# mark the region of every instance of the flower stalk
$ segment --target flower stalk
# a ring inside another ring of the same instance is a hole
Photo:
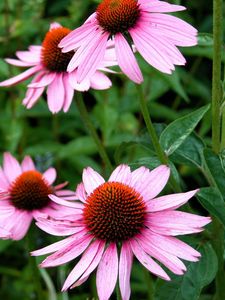
[[[91,120],[88,112],[86,107],[81,93],[77,93],[76,101],[79,112],[84,124],[87,128],[97,147],[99,153],[107,169],[110,171],[112,170],[112,165],[104,147],[99,137],[93,124]]]
[[[222,17],[223,5],[222,0],[213,0],[213,67],[212,90],[212,147],[215,153],[219,153],[221,145],[220,146],[221,126],[221,117],[220,110],[222,97],[221,80],[221,67],[222,45]],[[218,261],[218,270],[215,281],[216,283],[216,292],[214,300],[225,299],[224,278],[224,262],[223,258],[224,250],[224,230],[222,225],[218,219],[214,218],[213,221],[213,230],[212,234],[213,238],[212,243],[214,249],[217,255]]]

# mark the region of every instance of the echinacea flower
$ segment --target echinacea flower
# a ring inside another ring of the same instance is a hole
[[[150,272],[166,280],[170,280],[169,276],[158,263],[159,261],[175,274],[182,275],[187,268],[180,259],[196,262],[200,256],[200,253],[174,236],[179,235],[197,233],[203,230],[203,226],[211,222],[210,218],[175,210],[180,206],[187,202],[198,190],[156,197],[162,191],[168,180],[170,172],[169,168],[163,164],[151,171],[145,167],[141,167],[132,172],[127,165],[120,165],[113,171],[107,183],[99,174],[89,167],[83,170],[83,183],[79,184],[76,191],[76,196],[82,203],[75,214],[71,211],[71,216],[63,219],[40,218],[36,224],[47,232],[61,235],[61,231],[70,236],[65,239],[39,250],[34,251],[31,255],[41,255],[53,253],[42,262],[41,267],[51,267],[60,265],[70,261],[82,254],[81,258],[67,278],[62,289],[63,291],[78,286],[87,280],[90,274],[98,267],[96,277],[99,300],[105,300],[109,299],[115,287],[118,277],[122,300],[130,299],[130,278],[133,256],[137,258]],[[53,195],[49,197],[57,203],[71,207],[79,204],[66,201]],[[71,235],[71,229],[78,230],[75,234]]]
[[[69,199],[74,199],[74,192],[61,189],[68,183],[64,183],[54,186],[52,185],[56,178],[56,171],[54,168],[50,168],[42,174],[36,169],[32,159],[28,156],[25,157],[21,164],[9,153],[4,153],[3,164],[3,168],[0,168],[0,238],[19,240],[23,238],[26,234],[33,219],[46,216],[57,217],[58,215],[62,216],[68,213],[68,209],[50,200],[49,196],[47,195],[52,194]]]
[[[184,65],[186,61],[176,46],[192,46],[197,44],[197,30],[186,22],[174,16],[163,13],[175,12],[185,10],[184,6],[170,4],[159,0],[103,0],[98,6],[96,12],[80,27],[74,30],[61,40],[59,45],[64,53],[79,48],[79,50],[73,56],[68,66],[69,72],[78,67],[77,76],[79,82],[93,75],[98,65],[102,62],[107,45],[108,39],[113,39],[115,43],[116,58],[121,69],[130,79],[137,83],[141,83],[143,79],[141,71],[135,58],[133,48],[129,45],[133,43],[136,49],[149,64],[162,72],[170,74],[175,69],[173,65]]]
[[[0,82],[0,86],[9,86],[14,85],[35,75],[32,81],[28,86],[27,92],[23,101],[23,105],[30,109],[38,100],[47,86],[47,100],[49,109],[52,113],[56,113],[63,109],[64,112],[67,112],[71,104],[74,94],[74,90],[81,91],[86,91],[90,88],[102,90],[111,87],[111,81],[101,70],[106,71],[110,71],[107,67],[117,64],[115,61],[115,56],[112,49],[107,49],[104,59],[90,78],[78,83],[76,70],[70,73],[66,71],[68,63],[73,56],[74,52],[62,53],[58,45],[61,40],[70,33],[70,29],[63,27],[57,23],[52,23],[49,30],[46,35],[41,46],[30,46],[28,51],[17,51],[16,54],[19,59],[5,59],[10,64],[22,67],[30,67],[28,70],[10,79]]]

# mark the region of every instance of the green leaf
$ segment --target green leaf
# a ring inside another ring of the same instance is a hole
[[[220,191],[224,199],[225,199],[225,171],[223,165],[222,159],[219,155],[215,154],[212,150],[208,149],[205,149],[204,152],[204,156],[206,164],[207,167],[215,184]]]
[[[197,198],[204,208],[211,214],[219,219],[225,227],[225,204],[221,194],[220,193],[217,189],[212,187],[207,187],[209,188],[202,188],[199,193],[198,191]]]
[[[202,166],[203,162],[202,163],[203,157],[203,151],[205,147],[204,143],[198,135],[193,132],[191,135],[186,138],[186,139],[176,151],[172,154],[170,158],[173,162],[191,166],[196,166],[200,168]]]
[[[209,33],[198,33],[198,46],[208,46],[212,47],[213,45],[213,35]]]
[[[187,272],[182,276],[178,276],[172,275],[170,282],[164,282],[160,281],[156,288],[156,299],[159,300],[198,300],[202,289],[211,282],[214,278],[216,274],[218,266],[217,258],[215,253],[211,245],[208,243],[198,249],[202,255],[199,262],[196,263],[190,262],[186,264],[187,268]]]
[[[162,133],[160,137],[160,142],[167,155],[171,155],[185,140],[191,133],[197,125],[209,108],[209,105],[206,105],[197,110],[182,117],[169,124]]]

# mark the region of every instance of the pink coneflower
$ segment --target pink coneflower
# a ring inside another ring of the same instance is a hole
[[[56,171],[54,168],[50,168],[42,174],[36,169],[32,159],[28,156],[26,156],[20,165],[16,159],[9,153],[4,153],[3,164],[3,168],[0,168],[0,238],[9,238],[15,240],[21,240],[26,234],[33,219],[35,219],[46,216],[57,217],[68,213],[68,208],[61,206],[50,200],[48,195],[53,193],[55,195],[69,199],[74,199],[74,192],[62,189],[67,183],[60,184],[55,187],[52,185],[56,178]]]
[[[174,65],[184,65],[186,61],[176,46],[191,46],[196,45],[197,41],[196,36],[198,31],[187,23],[177,17],[162,13],[181,11],[186,8],[182,6],[169,4],[165,2],[156,0],[103,0],[99,5],[95,13],[80,27],[74,30],[60,42],[59,46],[63,48],[63,52],[68,52],[79,47],[79,51],[74,54],[68,66],[69,72],[78,67],[77,76],[79,82],[93,75],[98,65],[102,62],[107,45],[107,41],[111,38],[114,39],[116,55],[118,63],[122,71],[132,80],[137,83],[141,83],[143,80],[142,74],[134,55],[133,50],[130,44],[134,43],[136,49],[149,64],[162,72],[170,74],[174,69]]]
[[[186,269],[180,258],[190,261],[197,261],[201,253],[173,236],[201,232],[204,226],[212,220],[208,217],[203,217],[188,213],[174,210],[186,202],[199,190],[194,190],[189,192],[156,197],[162,191],[168,180],[170,171],[167,166],[162,165],[151,171],[143,166],[132,172],[127,165],[120,165],[113,172],[107,182],[96,172],[89,167],[83,171],[83,183],[79,184],[76,191],[77,198],[82,202],[82,206],[78,208],[76,214],[72,213],[65,219],[40,218],[37,225],[49,233],[64,232],[70,235],[71,228],[78,231],[69,237],[37,251],[32,252],[32,255],[41,255],[56,252],[43,260],[41,267],[51,267],[63,264],[76,258],[83,253],[81,258],[67,278],[62,289],[63,291],[82,284],[97,267],[97,288],[99,299],[104,300],[109,299],[115,287],[118,277],[122,300],[130,299],[130,277],[133,255],[152,273],[166,280],[170,280],[169,276],[158,263],[159,261],[175,274],[182,275]],[[49,197],[57,203],[68,206],[74,206],[75,204],[61,199],[53,195]]]
[[[100,70],[111,71],[106,68],[116,64],[114,58],[115,56],[112,49],[107,50],[103,61],[97,67],[95,71],[90,78],[78,83],[77,78],[77,71],[75,70],[69,74],[66,70],[68,64],[74,54],[74,50],[67,53],[62,53],[60,48],[58,48],[59,42],[70,33],[70,29],[63,27],[57,23],[53,23],[47,33],[41,46],[30,46],[28,51],[17,51],[16,54],[19,59],[5,59],[10,64],[22,67],[32,67],[24,72],[12,78],[0,83],[0,86],[10,86],[25,80],[34,75],[35,75],[32,81],[28,86],[27,92],[23,101],[23,105],[30,109],[38,100],[47,86],[47,100],[49,109],[52,113],[56,113],[63,109],[64,112],[67,112],[71,104],[74,94],[74,90],[81,91],[86,91],[90,88],[99,89],[108,89],[111,85],[111,80]]]

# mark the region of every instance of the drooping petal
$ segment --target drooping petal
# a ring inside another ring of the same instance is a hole
[[[52,83],[56,76],[57,76],[55,72],[46,73],[45,71],[44,76],[41,77],[40,80],[39,80],[35,82],[30,83],[28,86],[30,88],[39,88],[44,87]]]
[[[43,267],[51,267],[61,265],[69,261],[74,259],[80,255],[87,248],[93,237],[85,235],[79,239],[78,239],[65,247],[59,250],[53,254],[49,256],[42,262],[40,266]]]
[[[73,208],[81,210],[83,209],[83,204],[78,202],[75,202],[67,201],[61,198],[54,195],[49,195],[49,197],[52,201],[56,203],[64,206]]]
[[[128,43],[121,33],[117,33],[115,36],[115,47],[118,64],[123,72],[133,81],[139,84],[143,81],[143,77],[140,69],[137,62],[132,50],[129,45]]]
[[[102,33],[101,33],[99,37],[93,40],[93,41],[89,47],[85,54],[85,57],[81,64],[78,67],[77,74],[78,82],[82,82],[86,77],[89,78],[95,73],[102,60],[103,60],[106,49],[107,41],[109,34],[106,32]]]
[[[105,251],[101,260],[98,267],[96,277],[96,282],[98,295],[101,300],[108,300],[113,292],[114,289],[116,284],[118,273],[118,259],[117,248],[115,243],[111,243]]]
[[[99,246],[98,250],[95,257],[94,258],[91,263],[81,277],[73,284],[71,288],[73,288],[80,285],[81,284],[85,281],[86,281],[89,276],[95,269],[98,265],[102,257],[105,246],[105,242],[102,241]]]
[[[63,108],[65,96],[65,91],[63,81],[62,74],[59,73],[48,87],[47,90],[47,98],[48,106],[51,112],[53,113],[57,113]]]
[[[131,291],[130,286],[130,277],[132,265],[133,258],[133,254],[131,250],[130,246],[128,242],[124,242],[121,249],[119,264],[119,283],[121,294],[123,300],[129,300],[130,298]]]
[[[69,109],[71,105],[73,98],[74,94],[74,90],[70,84],[69,81],[69,77],[70,77],[68,73],[65,73],[63,77],[64,86],[65,92],[65,96],[63,108],[63,111],[66,113]]]
[[[146,230],[143,234],[143,236],[146,236],[152,245],[166,251],[171,254],[176,254],[176,256],[189,261],[198,261],[198,259],[201,255],[200,253],[185,243],[172,236],[166,236],[158,234],[150,230]]]
[[[68,289],[72,284],[78,280],[81,275],[85,272],[92,262],[97,253],[98,249],[99,251],[99,246],[102,242],[98,240],[95,241],[91,243],[91,244],[86,250],[83,254],[80,260],[73,269],[68,276],[63,286],[62,291],[64,291]]]
[[[139,261],[151,272],[156,275],[165,280],[170,280],[169,276],[166,273],[149,255],[145,253],[145,252],[141,247],[136,240],[131,240],[133,241],[130,241],[131,248],[134,254]]]
[[[110,88],[112,84],[111,80],[103,73],[98,71],[96,71],[92,77],[90,79],[90,84],[92,88],[98,90],[102,90]]]
[[[33,256],[45,255],[51,253],[55,252],[59,250],[68,246],[72,241],[72,237],[69,237],[54,243],[50,245],[45,247],[31,252],[30,254]]]
[[[168,268],[169,270],[178,275],[182,275],[186,269],[186,268],[182,261],[180,260],[176,257],[176,253],[172,254],[169,253],[151,244],[148,239],[138,236],[138,241],[145,252],[149,254],[150,256],[155,258],[156,259]]]
[[[152,1],[146,0],[148,1],[142,0],[138,0],[139,4],[140,2],[140,7],[142,11],[146,11],[150,13],[161,12],[159,13],[164,13],[181,11],[187,9],[183,6],[170,4],[163,1],[158,1],[150,0]]]
[[[0,86],[2,87],[5,86],[9,86],[20,83],[20,82],[25,80],[32,76],[34,74],[42,69],[43,67],[38,65],[38,66],[33,67],[23,72],[18,75],[6,80],[2,82],[0,82]]]

